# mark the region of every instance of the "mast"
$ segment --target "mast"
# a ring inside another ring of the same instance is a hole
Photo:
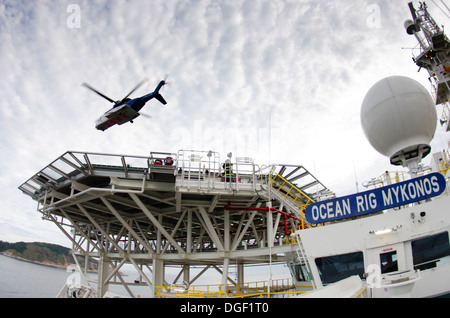
[[[425,2],[419,2],[419,8],[417,11],[411,1],[408,6],[411,12],[412,20],[406,20],[404,25],[408,34],[416,37],[418,44],[413,51],[413,60],[418,67],[419,65],[419,72],[423,67],[429,72],[429,80],[432,85],[433,91],[433,95],[436,105],[443,105],[444,109],[441,120],[441,124],[446,126],[446,130],[450,132],[449,117],[450,81],[450,42],[444,32],[444,28],[439,26],[428,11],[428,7]]]

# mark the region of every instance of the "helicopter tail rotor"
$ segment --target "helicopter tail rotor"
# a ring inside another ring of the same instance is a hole
[[[170,81],[168,81],[169,76],[170,78],[169,74],[166,74],[163,81],[164,81],[164,85],[167,85],[169,86],[173,83]]]

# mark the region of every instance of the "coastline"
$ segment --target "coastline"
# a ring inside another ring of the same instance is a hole
[[[26,262],[35,264],[40,265],[56,268],[63,269],[67,269],[71,264],[67,263],[63,265],[64,264],[58,264],[51,262],[43,262],[35,261],[23,258],[13,254],[13,253],[9,251],[4,251],[6,252],[0,252],[1,255],[15,259]]]

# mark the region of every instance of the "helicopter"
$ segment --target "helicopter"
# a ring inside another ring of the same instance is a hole
[[[132,99],[127,98],[136,90],[145,83],[149,79],[144,79],[121,100],[115,101],[97,90],[85,82],[81,85],[91,90],[107,100],[114,104],[113,108],[105,112],[96,122],[96,129],[103,131],[117,124],[120,125],[129,122],[133,123],[134,119],[141,115],[139,112],[148,101],[155,98],[164,105],[168,104],[159,92],[162,87],[167,84],[165,80],[160,81],[155,90],[147,95]]]

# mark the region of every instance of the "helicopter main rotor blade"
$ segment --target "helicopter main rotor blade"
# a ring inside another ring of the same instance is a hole
[[[83,83],[82,86],[84,86],[89,89],[96,93],[102,97],[106,99],[112,103],[116,103],[115,101],[98,91],[86,83]]]
[[[140,112],[139,114],[143,117],[148,118],[146,119],[151,119],[154,117],[150,115],[145,113]]]
[[[138,84],[137,85],[134,89],[129,92],[122,100],[123,101],[127,98],[135,91],[147,81],[149,80],[146,78],[143,80]]]

